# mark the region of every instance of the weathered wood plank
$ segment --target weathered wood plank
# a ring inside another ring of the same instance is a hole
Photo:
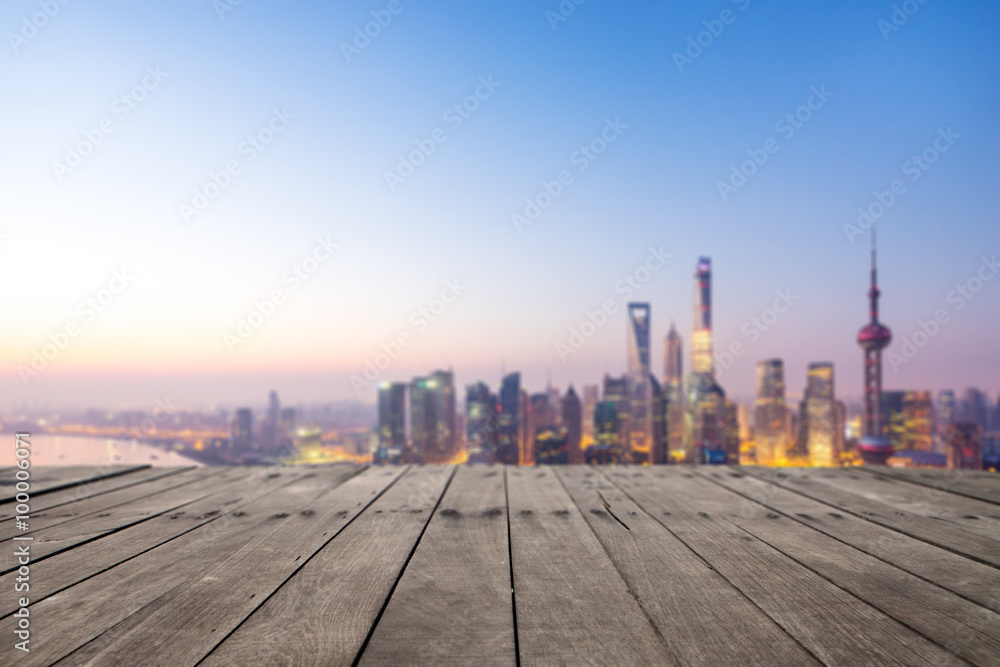
[[[172,665],[195,665],[308,563],[315,554],[389,487],[397,476],[396,471],[372,470],[331,489],[320,498],[288,516],[274,515],[271,524],[258,524],[257,530],[249,532],[247,544],[235,550],[211,551],[204,556],[213,566],[196,579],[190,579],[118,625],[113,627],[68,657],[67,664],[110,663],[136,665],[160,665],[166,659]],[[434,469],[421,469],[413,474],[413,482],[401,488],[407,493],[416,493]],[[271,627],[281,633],[288,632],[290,618],[300,624],[316,611],[304,608],[302,617],[285,617]],[[366,563],[373,545],[369,541],[367,554],[359,554]],[[304,648],[289,645],[284,652],[298,651]],[[255,662],[274,663],[258,654]],[[420,518],[426,523],[427,511]]]
[[[127,474],[133,471],[149,468],[149,465],[102,465],[98,466],[68,466],[64,467],[50,466],[30,467],[30,495],[34,497],[97,480]],[[16,482],[15,474],[17,470],[10,470],[0,475],[0,503],[9,503],[15,500],[16,493],[13,489]]]
[[[281,526],[293,522],[300,527],[316,515],[300,513],[325,501],[338,487],[331,483],[343,473],[338,470],[317,470],[158,547],[32,605],[32,629],[46,639],[19,661],[25,665],[47,665],[59,660],[113,628],[121,634],[177,598],[167,594],[179,588],[183,590],[209,578],[239,553],[249,551],[279,557],[279,552],[268,541]],[[140,648],[137,654],[117,659],[103,658],[97,663],[138,665],[143,664],[179,664],[170,659],[173,652],[161,645]],[[400,473],[401,469],[386,469],[367,477],[369,470],[348,481],[366,478],[370,486],[354,484],[354,490],[360,495],[376,494]],[[202,640],[218,641],[222,637],[210,632],[214,624],[191,631],[190,637],[202,636]],[[250,582],[245,572],[230,572],[241,580],[232,589],[237,593]],[[14,618],[0,619],[0,632],[12,633]],[[187,639],[185,635],[162,639],[175,646]],[[262,477],[251,477],[259,484],[279,481]],[[81,655],[76,655],[68,664],[77,664]]]
[[[521,664],[603,664],[654,665],[676,664],[674,658],[641,608],[571,499],[550,469],[506,468],[516,619]]]
[[[30,504],[30,515],[36,516],[43,512],[51,511],[52,509],[146,482],[173,476],[197,468],[193,467],[159,468],[148,468],[136,470],[123,475],[87,482],[58,491],[47,493],[36,498],[32,497]],[[0,504],[0,523],[12,520],[15,514],[16,501]]]
[[[37,561],[65,551],[78,545],[165,513],[175,511],[192,502],[211,495],[218,490],[220,483],[239,483],[239,478],[247,476],[248,472],[234,469],[229,480],[220,480],[220,473],[226,470],[200,469],[193,474],[202,476],[188,484],[165,490],[154,495],[137,498],[133,501],[67,520],[53,519],[53,525],[22,533],[21,536],[32,536],[32,559]],[[0,575],[16,569],[17,565],[12,550],[2,550]],[[139,494],[139,486],[126,491]],[[38,522],[46,523],[44,518]]]
[[[706,475],[699,479],[676,479],[676,492],[704,507],[706,511],[719,515],[816,573],[972,664],[988,664],[1000,660],[1000,615],[873,557],[813,529],[803,522],[778,514],[760,504],[743,504],[734,512],[731,497],[716,493],[705,485]]]
[[[741,472],[722,473],[699,471],[730,489],[778,514],[782,514],[868,554],[988,608],[1000,613],[1000,570],[968,559],[962,556],[835,509],[823,503]]]
[[[30,531],[16,534],[23,535],[35,535],[41,530],[104,512],[143,500],[150,500],[153,496],[172,490],[191,485],[206,478],[218,476],[226,470],[222,468],[192,468],[182,473],[129,486],[111,492],[84,499],[77,502],[65,503],[56,508],[31,512],[29,523]],[[15,534],[9,524],[0,523],[0,541],[9,539]],[[80,485],[67,490],[84,489],[86,485]]]
[[[814,469],[802,472],[814,480],[896,508],[911,513],[942,521],[994,540],[1000,540],[1000,506],[940,490],[908,483],[890,476],[878,474],[873,467],[870,474],[847,469],[818,470]]]
[[[821,483],[805,474],[773,468],[748,467],[746,472],[761,479],[820,501],[842,511],[847,512],[875,523],[990,565],[1000,567],[1000,541],[970,532],[961,527],[899,509],[885,503],[865,498],[849,491]]]
[[[644,610],[657,627],[680,665],[816,665],[820,664],[773,621],[701,558],[596,472],[580,465],[555,469],[579,509]]]
[[[871,468],[863,467],[858,470],[893,477],[908,482],[991,503],[1000,506],[1000,474],[976,471],[950,469],[946,470],[912,469],[883,467]]]
[[[511,589],[505,489],[502,468],[461,466],[457,471],[402,577],[398,583],[361,657],[360,665],[513,665],[517,662]]]
[[[450,466],[422,466],[412,469],[310,560],[204,660],[203,665],[261,664],[274,665],[346,665],[355,660],[432,515],[455,468]]]
[[[690,498],[681,482],[696,478],[690,471],[665,467],[654,472],[627,472],[609,471],[603,474],[621,488],[641,507],[695,551],[817,658],[826,664],[935,665],[963,665],[961,660],[895,620],[799,564],[787,556],[736,526],[696,497]],[[724,489],[703,484],[702,489],[722,496],[711,505],[730,506],[736,514],[747,501]]]

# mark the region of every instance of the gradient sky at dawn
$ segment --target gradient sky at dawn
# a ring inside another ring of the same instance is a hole
[[[810,361],[834,361],[839,396],[861,395],[861,353],[853,338],[865,322],[869,235],[849,239],[843,228],[898,178],[906,187],[878,221],[883,319],[896,333],[891,353],[942,308],[949,320],[906,364],[884,370],[886,389],[999,388],[1000,278],[990,281],[959,309],[953,291],[1000,251],[997,203],[1000,145],[1000,4],[929,0],[892,33],[892,1],[585,2],[553,29],[546,11],[558,12],[559,2],[399,0],[400,13],[348,61],[342,49],[390,0],[330,3],[247,0],[221,15],[212,0],[69,2],[28,40],[12,39],[39,9],[38,1],[12,0],[0,8],[0,274],[6,323],[0,335],[2,405],[145,405],[160,397],[207,403],[261,402],[272,387],[288,402],[376,397],[374,390],[357,396],[349,379],[401,332],[414,340],[378,379],[398,381],[451,365],[461,386],[480,379],[496,387],[502,368],[522,371],[528,387],[589,383],[626,370],[625,301],[614,285],[660,248],[671,256],[631,298],[652,303],[654,373],[663,375],[663,337],[674,320],[689,351],[694,266],[701,254],[713,258],[716,350],[741,342],[747,351],[722,373],[721,385],[738,398],[751,398],[757,360],[785,358],[789,394],[800,393]],[[608,298],[618,310],[578,352],[562,361],[555,348]],[[518,231],[510,219],[565,169],[574,179],[533,224]],[[779,149],[724,202],[716,185],[771,137]],[[80,332],[38,375],[24,382],[17,368],[71,322]],[[225,338],[275,288],[285,299],[247,341],[230,350]],[[203,212],[185,221],[180,209],[232,160],[241,170]],[[414,173],[391,191],[384,174],[437,131],[446,138]],[[734,20],[680,72],[674,56],[726,9]],[[106,119],[114,129],[62,180],[52,167]],[[412,316],[441,293],[449,279],[467,287],[425,330]],[[745,326],[774,302],[777,289],[800,298],[753,341]],[[815,88],[833,93],[790,137],[775,123],[807,102]],[[123,270],[133,279],[91,320],[79,308]],[[582,172],[574,153],[600,135],[609,119],[624,129]],[[953,142],[915,181],[904,165],[950,129]],[[320,238],[339,248],[298,286],[286,274],[313,253]],[[271,123],[277,109],[286,126],[249,162],[241,144]],[[481,88],[481,78],[499,84],[458,126],[446,112]],[[145,80],[153,83],[124,118],[120,98]]]

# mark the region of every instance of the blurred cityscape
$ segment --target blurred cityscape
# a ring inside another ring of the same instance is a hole
[[[836,398],[833,363],[818,361],[808,365],[805,394],[797,401],[785,393],[786,370],[782,359],[764,359],[757,362],[756,396],[752,403],[730,400],[717,380],[712,337],[712,261],[704,256],[696,263],[689,373],[684,372],[684,340],[672,323],[663,343],[664,363],[660,380],[651,368],[651,309],[648,303],[634,302],[627,304],[627,368],[621,376],[605,375],[600,382],[562,389],[551,385],[538,392],[523,386],[519,372],[503,373],[496,391],[483,381],[467,385],[461,403],[450,368],[406,381],[375,384],[376,406],[355,401],[296,407],[282,406],[277,392],[272,390],[265,405],[235,409],[179,407],[162,400],[154,410],[91,410],[81,413],[38,411],[6,414],[0,417],[4,430],[138,441],[211,465],[350,462],[385,464],[425,463],[582,464],[636,465],[689,463],[784,466],[842,466],[872,463],[911,467],[944,467],[998,470],[1000,463],[1000,400],[977,388],[938,391],[882,389],[881,353],[891,343],[891,331],[878,320],[878,289],[873,246],[869,299],[871,320],[857,335],[865,363],[865,404],[848,404]]]

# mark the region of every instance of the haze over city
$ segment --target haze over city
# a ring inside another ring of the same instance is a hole
[[[737,342],[746,349],[719,372],[729,397],[752,400],[757,361],[782,357],[789,396],[801,396],[810,362],[833,362],[839,399],[861,400],[863,363],[854,337],[866,320],[870,234],[865,214],[877,214],[882,317],[896,334],[885,361],[885,389],[998,389],[1000,281],[993,281],[1000,238],[995,211],[998,86],[995,4],[925,2],[901,23],[890,5],[858,1],[825,5],[740,1],[690,5],[582,3],[567,15],[554,3],[425,4],[372,2],[291,7],[277,3],[177,2],[151,9],[122,2],[65,4],[34,32],[21,21],[39,9],[34,2],[13,1],[0,8],[0,24],[8,27],[2,115],[0,262],[9,322],[0,337],[6,407],[152,407],[165,396],[181,404],[261,405],[272,388],[289,404],[376,400],[375,386],[358,391],[350,380],[401,334],[413,339],[376,379],[405,382],[438,368],[454,370],[456,388],[518,370],[527,388],[582,386],[626,371],[627,301],[650,303],[653,374],[663,373],[663,340],[672,321],[689,344],[694,266],[700,256],[711,257],[716,361]],[[891,356],[943,308],[948,318],[928,341],[900,362]],[[608,299],[617,307],[578,350],[559,351]],[[47,344],[60,346],[53,358],[32,362]],[[788,307],[772,321],[767,312],[777,301]]]

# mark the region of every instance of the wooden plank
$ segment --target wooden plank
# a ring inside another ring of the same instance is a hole
[[[190,485],[206,478],[218,476],[227,469],[221,468],[192,468],[179,474],[152,480],[139,484],[129,485],[121,489],[70,503],[65,503],[56,508],[30,512],[29,526],[31,530],[23,533],[14,531],[10,524],[0,523],[1,541],[10,539],[14,535],[34,535],[43,529],[111,510],[126,504],[133,504],[140,500],[144,500],[167,491]],[[85,484],[58,493],[62,494],[77,489],[85,489]]]
[[[296,571],[270,599],[252,608],[246,605],[244,611],[252,614],[202,662],[204,666],[242,664],[293,665],[346,665],[355,660],[430,519],[454,471],[454,466],[421,466],[410,470],[338,535]],[[175,662],[171,652],[172,662],[183,665],[187,659],[202,657],[185,651],[182,662]],[[169,632],[161,639],[167,647],[174,638]],[[185,628],[194,619],[183,618]]]
[[[700,479],[703,491],[720,496],[710,505],[687,494],[699,484],[681,486],[685,479],[696,480],[690,471],[665,466],[654,472],[602,472],[646,511],[695,551],[819,660],[826,664],[949,665],[965,664],[961,660],[902,624],[792,560],[784,554],[750,535],[710,508],[720,503],[738,513],[745,500],[726,490]]]
[[[732,496],[715,492],[699,479],[670,480],[676,487],[676,492],[698,503],[708,512],[719,515],[804,566],[972,664],[987,664],[1000,659],[1000,615],[984,608],[817,531],[805,523],[773,513],[769,508],[758,504],[743,504],[734,512]]]
[[[932,488],[998,505],[1000,505],[1000,474],[977,471],[950,469],[942,470],[894,468],[886,467],[862,467],[857,470],[893,477],[910,483]]]
[[[821,483],[804,474],[777,468],[747,467],[746,472],[787,489],[800,493],[837,509],[965,556],[996,567],[1000,567],[1000,541],[970,532],[960,527],[913,513],[903,511],[885,503],[864,498],[851,492]]]
[[[506,472],[516,620],[521,664],[598,664],[657,665],[676,664],[674,658],[641,608],[571,499],[551,469],[509,468]]]
[[[371,469],[337,487],[331,483],[344,474],[338,469],[316,470],[242,507],[162,545],[32,605],[32,629],[46,641],[31,646],[31,652],[18,661],[25,665],[47,665],[66,657],[84,645],[95,649],[94,641],[112,628],[122,634],[177,598],[167,594],[201,583],[208,583],[240,553],[253,552],[283,560],[293,558],[277,544],[268,541],[282,525],[291,525],[304,534],[313,535],[314,530],[303,530],[318,514],[302,513],[325,503],[340,489],[354,481],[352,497],[364,496],[373,497],[401,473],[401,469],[395,468],[371,473]],[[211,632],[216,625],[210,625],[164,639],[165,644],[142,647],[133,655],[118,658],[118,664],[183,664],[172,660],[172,649],[189,638],[216,641],[222,636]],[[227,577],[239,579],[231,589],[237,593],[254,584],[245,571],[230,571]],[[343,523],[361,509],[344,502],[344,515],[336,518]],[[13,635],[13,616],[0,620],[0,632]],[[77,654],[66,661],[70,664],[87,661]],[[110,656],[97,662],[115,663]],[[267,477],[250,478],[267,484]]]
[[[517,661],[510,577],[506,503],[503,472],[499,467],[462,466],[457,471],[403,575],[397,585],[361,657],[360,665],[515,665]]]
[[[31,467],[29,483],[31,484],[30,494],[34,497],[97,480],[126,474],[133,471],[149,468],[149,465],[119,465],[84,466],[45,466]],[[15,500],[16,493],[13,489],[16,482],[15,470],[4,473],[0,478],[0,503],[9,503]]]
[[[188,484],[163,491],[153,495],[137,498],[133,501],[82,516],[63,521],[55,517],[53,525],[19,534],[32,537],[32,560],[36,562],[84,543],[160,515],[177,510],[192,502],[216,493],[221,483],[237,483],[250,472],[234,469],[227,479],[220,479],[222,471],[200,468],[192,474],[201,476]],[[16,569],[17,565],[12,549],[0,550],[0,574],[5,574]],[[125,491],[138,494],[140,486]]]
[[[244,506],[307,475],[315,476],[316,472],[297,466],[288,468],[229,469],[223,477],[242,476],[239,484],[219,484],[218,490],[207,498],[194,502],[175,512],[167,513],[31,564],[30,599],[36,602],[98,574],[200,527],[218,521],[199,537],[222,532],[222,528],[241,520],[232,516],[234,512],[241,512],[240,517],[245,516]],[[340,466],[331,481],[335,486],[355,474],[355,467]],[[18,609],[13,599],[0,596],[0,619]],[[17,573],[13,572],[0,577],[0,585],[13,590]]]
[[[597,473],[583,466],[568,466],[556,470],[577,506],[644,610],[657,627],[679,664],[690,665],[815,665],[820,664],[765,614],[699,556]]]
[[[872,467],[869,474],[848,469],[812,470],[804,473],[814,480],[896,508],[914,514],[941,521],[994,540],[1000,540],[1000,506],[928,487],[912,484],[879,473]]]
[[[52,509],[145,482],[173,476],[197,468],[193,467],[147,468],[130,472],[124,475],[87,482],[66,489],[45,494],[30,500],[30,514],[34,516]],[[0,522],[12,520],[15,514],[16,502],[0,504]]]
[[[708,475],[718,483],[740,494],[748,501],[761,504],[773,512],[793,519],[848,545],[988,608],[1000,613],[1000,570],[977,562],[846,513],[839,512],[823,503],[741,472],[706,472],[700,469],[699,474]]]

